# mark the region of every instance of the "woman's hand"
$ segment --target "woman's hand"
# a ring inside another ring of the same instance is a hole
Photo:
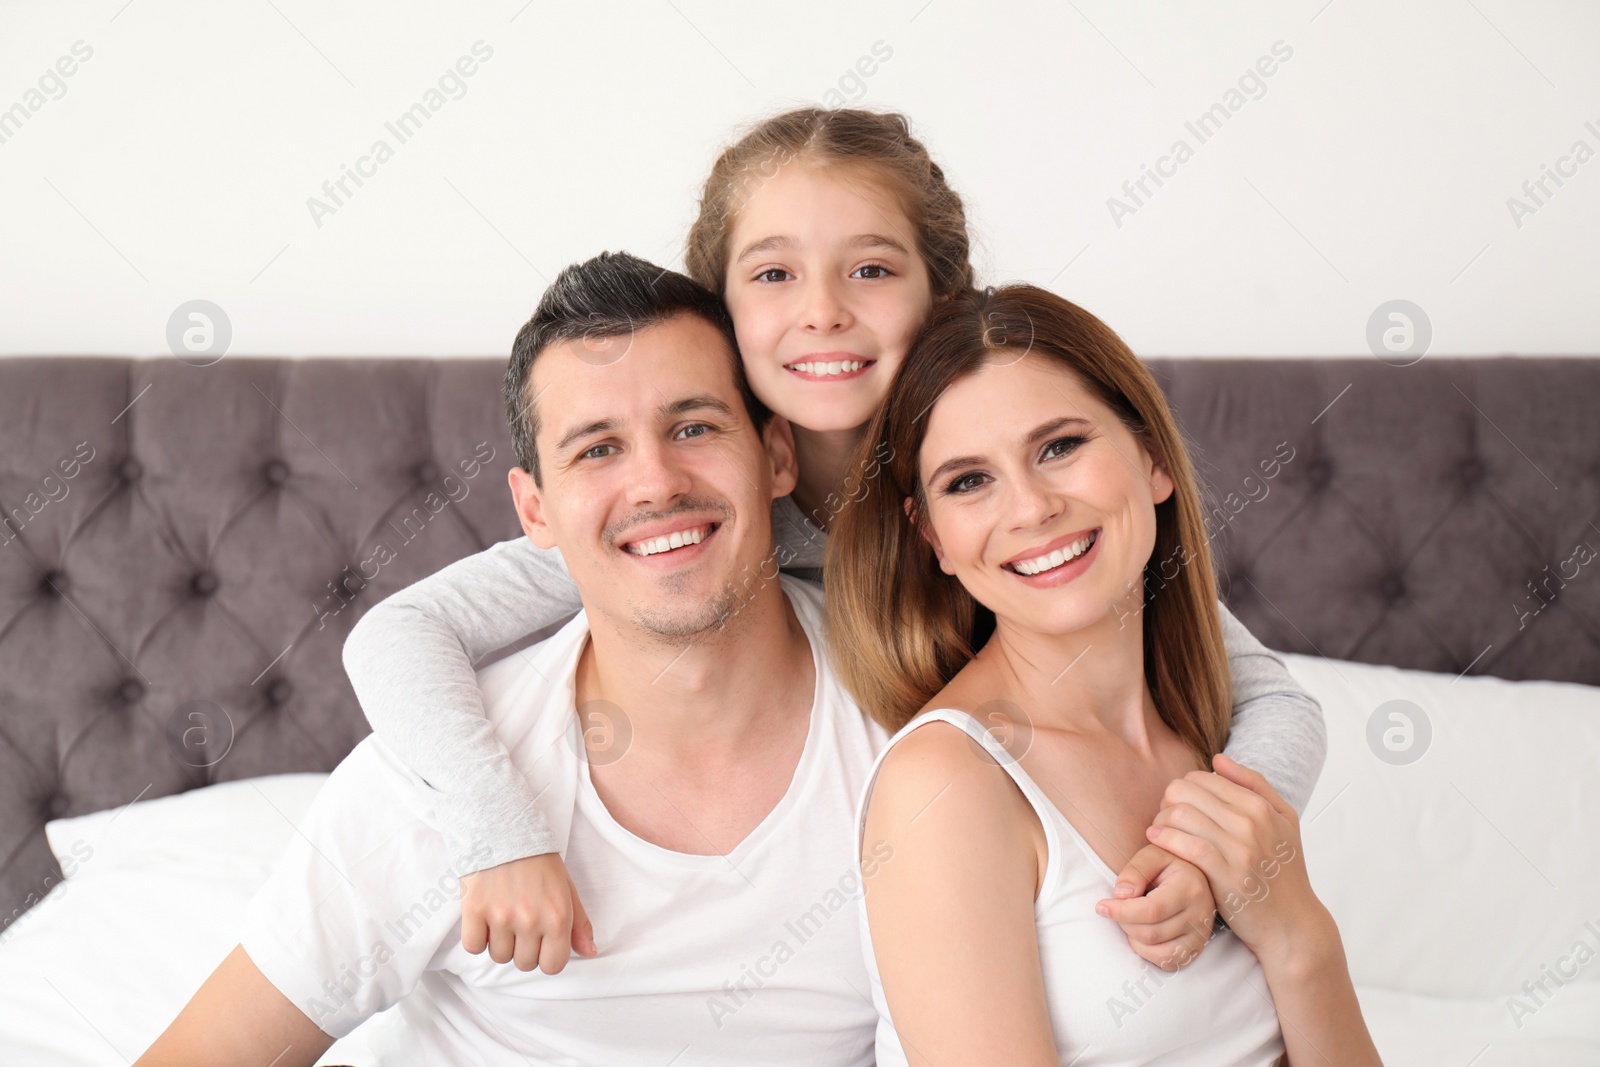
[[[1152,842],[1199,867],[1208,878],[1219,912],[1235,934],[1267,965],[1287,962],[1291,950],[1320,949],[1337,936],[1330,916],[1312,891],[1303,858],[1298,816],[1261,775],[1220,754],[1214,760],[1216,774],[1197,770],[1171,782],[1164,795],[1163,807],[1147,834]]]
[[[1169,784],[1156,823],[1146,832],[1152,841],[1204,870],[1224,919],[1260,962],[1279,1018],[1288,1062],[1296,1064],[1338,1064],[1342,1067],[1381,1067],[1380,1058],[1363,1020],[1338,931],[1330,914],[1312,892],[1304,862],[1298,816],[1261,775],[1220,754],[1214,758],[1215,774],[1195,771]]]

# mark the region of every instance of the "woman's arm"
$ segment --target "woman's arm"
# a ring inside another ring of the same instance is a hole
[[[359,620],[345,643],[342,660],[362,707],[379,738],[417,775],[416,788],[426,791],[454,855],[474,855],[477,870],[556,849],[549,825],[536,803],[537,793],[514,765],[487,718],[473,668],[478,659],[530,633],[556,623],[580,609],[582,604],[558,551],[541,549],[524,537],[502,542],[453,564],[378,603]]]
[[[1295,681],[1279,657],[1269,650],[1219,601],[1219,614],[1233,682],[1234,697],[1232,729],[1224,751],[1231,758],[1262,773],[1297,812],[1304,812],[1326,757],[1326,730],[1320,704]]]
[[[1169,784],[1155,825],[1148,832],[1152,841],[1205,870],[1222,913],[1233,932],[1259,959],[1278,1015],[1289,1062],[1297,1066],[1381,1067],[1379,1056],[1363,1020],[1336,924],[1309,885],[1297,814],[1260,774],[1220,755],[1214,773],[1195,771]]]
[[[996,1064],[1008,1067],[1058,1067],[1039,958],[1034,906],[1040,861],[1029,829],[1038,818],[1002,767],[975,754],[968,736],[950,724],[930,722],[898,742],[884,760],[868,803],[862,851],[870,939],[895,1031],[911,1066]]]

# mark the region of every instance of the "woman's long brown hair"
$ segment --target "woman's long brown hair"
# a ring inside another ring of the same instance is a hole
[[[1084,309],[1046,290],[1019,284],[981,292],[970,289],[939,303],[914,343],[864,436],[851,471],[857,489],[831,527],[826,560],[828,640],[836,670],[870,716],[893,732],[928,703],[974,655],[992,619],[955,578],[942,573],[931,548],[905,512],[908,498],[919,523],[929,519],[917,462],[931,409],[949,387],[995,361],[1042,358],[1070,371],[1117,417],[1171,477],[1175,491],[1156,507],[1156,545],[1144,569],[1144,609],[1128,619],[1142,624],[1146,680],[1162,719],[1208,763],[1226,742],[1231,716],[1231,679],[1219,621],[1216,582],[1196,478],[1170,406],[1149,370],[1111,329]]]

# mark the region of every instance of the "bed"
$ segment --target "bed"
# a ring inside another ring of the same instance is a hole
[[[368,604],[453,560],[518,532],[503,482],[512,457],[498,394],[502,360],[229,359],[205,368],[164,359],[16,358],[0,361],[0,1015],[0,1063],[123,1064],[137,1056],[233,943],[233,925],[324,776],[368,730],[338,663],[344,635]],[[1600,359],[1427,359],[1406,368],[1371,360],[1153,360],[1207,481],[1219,574],[1227,603],[1324,704],[1330,756],[1303,823],[1313,880],[1339,920],[1364,1007],[1389,1064],[1600,1063],[1600,852],[1591,844],[1600,806],[1600,559]],[[357,1030],[325,1062],[365,1063]]]

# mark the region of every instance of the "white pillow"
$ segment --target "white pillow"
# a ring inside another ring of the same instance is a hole
[[[46,835],[70,877],[5,930],[0,949],[0,1064],[125,1067],[151,1044],[236,943],[245,908],[279,858],[327,775],[295,774],[226,783],[108,811],[47,823]],[[360,1028],[325,1053],[324,1063],[373,1062]]]
[[[45,827],[46,838],[67,879],[104,876],[115,871],[152,868],[202,859],[215,862],[242,861],[255,864],[274,861],[286,846],[293,831],[328,776],[303,772],[227,782],[90,814],[49,821]]]
[[[1314,887],[1337,919],[1357,985],[1432,997],[1500,1000],[1512,1034],[1533,1032],[1557,1001],[1593,996],[1600,980],[1600,797],[1600,687],[1445,675],[1284,654],[1289,670],[1323,705],[1328,733],[1328,759],[1301,825]]]

